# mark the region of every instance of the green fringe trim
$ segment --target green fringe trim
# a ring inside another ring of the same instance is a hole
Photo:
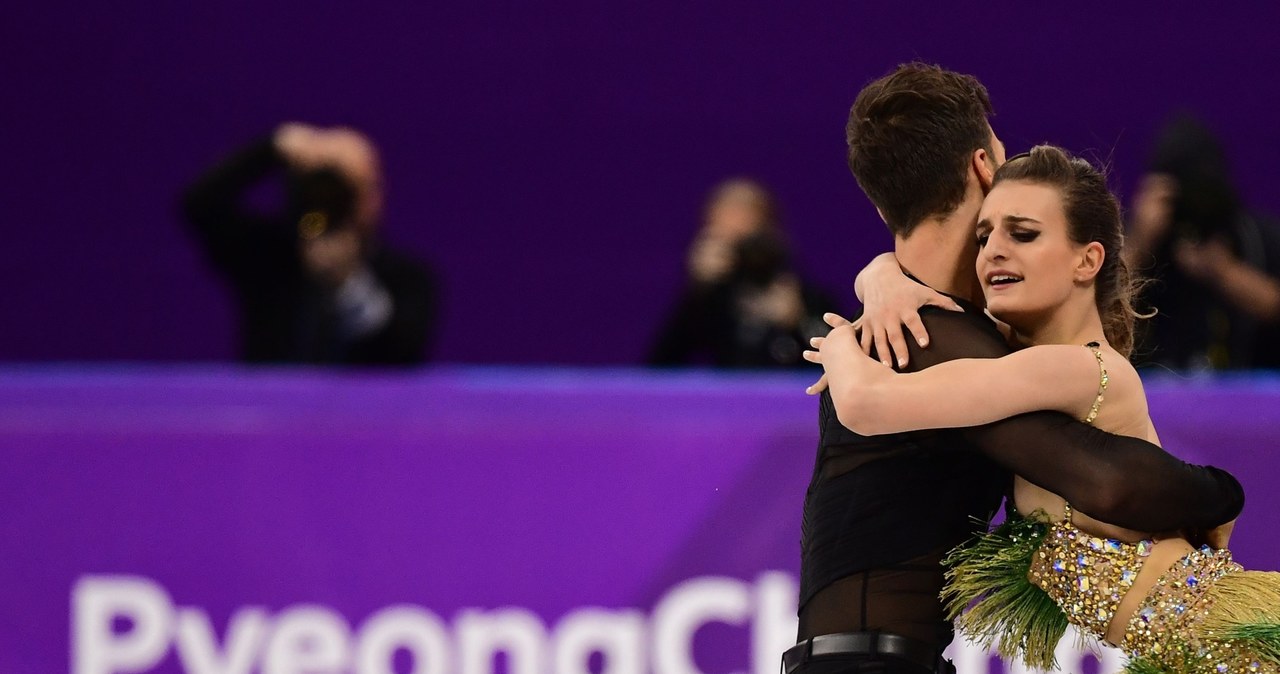
[[[1253,571],[1233,572],[1216,581],[1210,592],[1214,598],[1207,618],[1196,628],[1197,638],[1205,642],[1217,642],[1233,655],[1250,658],[1266,664],[1261,671],[1273,672],[1280,668],[1280,573]],[[1146,656],[1132,659],[1126,667],[1125,674],[1202,674],[1214,672],[1214,663],[1198,655],[1190,645],[1183,645],[1173,653],[1165,653],[1158,657]]]
[[[1235,625],[1225,632],[1225,638],[1237,646],[1244,648],[1260,661],[1266,661],[1273,665],[1280,666],[1280,625],[1273,622],[1264,623],[1246,623]]]
[[[1057,667],[1054,652],[1068,625],[1066,614],[1047,594],[1028,579],[1031,562],[1048,529],[1048,525],[1036,519],[1034,512],[1031,517],[1012,516],[1004,523],[950,552],[944,560],[948,582],[942,593],[948,615],[961,632],[988,650],[993,649],[1003,657],[1019,659],[1032,668],[1049,670]]]

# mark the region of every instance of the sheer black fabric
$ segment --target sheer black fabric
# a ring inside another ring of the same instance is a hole
[[[824,392],[820,406],[820,438],[816,465],[806,496],[803,524],[799,639],[845,631],[888,630],[944,647],[950,639],[950,626],[943,620],[936,592],[943,584],[940,555],[986,524],[1009,489],[1011,471],[1063,497],[1090,516],[1125,527],[1147,531],[1208,528],[1235,518],[1244,504],[1239,482],[1223,470],[1183,463],[1149,442],[1107,434],[1061,413],[1037,412],[975,428],[926,431],[871,437],[857,435],[838,423],[830,396]],[[927,309],[921,313],[932,339],[929,349],[912,348],[909,370],[949,360],[966,357],[998,357],[1010,351],[1003,338],[978,308],[960,299],[964,313]]]
[[[944,616],[938,597],[943,585],[943,576],[938,572],[945,549],[939,549],[905,562],[853,573],[834,581],[810,600],[800,615],[800,639],[831,633],[830,625],[861,625],[861,629],[841,631],[882,631],[906,637],[941,648],[951,641],[952,631]]]
[[[1244,495],[1240,484],[1229,473],[1213,467],[1188,464],[1146,441],[1106,433],[1059,412],[1039,412],[1024,414],[992,424],[961,430],[961,435],[989,457],[1026,480],[1064,497],[1074,508],[1099,520],[1134,530],[1154,532],[1211,528],[1235,518],[1243,509]],[[971,314],[929,309],[921,314],[932,339],[930,349],[911,348],[911,364],[919,369],[951,359],[970,357],[1001,357],[1011,350],[987,320],[979,324]],[[992,395],[998,395],[998,382],[992,382]]]

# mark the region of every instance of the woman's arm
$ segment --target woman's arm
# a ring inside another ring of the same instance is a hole
[[[824,365],[835,409],[842,424],[861,435],[875,435],[932,428],[977,426],[1031,411],[1052,410],[1077,415],[1088,410],[1099,390],[1099,366],[1091,350],[1072,345],[1047,345],[1031,347],[996,359],[961,359],[941,363],[918,372],[898,373],[864,355],[851,328],[837,328],[817,344],[820,350],[807,352],[806,358]]]
[[[1139,531],[1165,531],[1183,528],[1211,529],[1238,517],[1246,499],[1240,484],[1230,473],[1214,467],[1186,464],[1146,440],[1107,433],[1064,413],[1038,410],[981,426],[963,428],[956,431],[957,446],[974,448],[1014,473],[1047,490],[1060,495],[1079,510],[1108,523]],[[925,309],[921,315],[934,338],[929,349],[913,347],[912,368],[920,371],[953,360],[965,358],[997,359],[1011,353],[1010,347],[986,319],[974,314]]]
[[[858,320],[861,347],[864,353],[875,353],[883,364],[904,367],[910,362],[904,327],[921,347],[928,347],[929,336],[919,315],[920,308],[931,305],[955,311],[964,311],[954,300],[906,276],[893,253],[884,253],[873,259],[857,276],[854,284],[855,294],[864,307]]]

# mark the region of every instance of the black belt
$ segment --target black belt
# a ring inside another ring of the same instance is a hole
[[[894,634],[865,632],[820,635],[800,642],[783,654],[783,672],[789,674],[811,659],[825,656],[848,655],[889,655],[917,665],[927,671],[954,672],[952,665],[941,657],[939,650],[921,642]]]

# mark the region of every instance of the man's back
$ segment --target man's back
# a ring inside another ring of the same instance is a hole
[[[823,393],[820,406],[820,439],[813,477],[806,495],[803,525],[799,639],[840,632],[884,631],[904,635],[941,648],[951,640],[951,630],[943,615],[938,593],[943,583],[941,556],[979,529],[997,509],[1010,481],[1007,473],[973,449],[958,431],[928,431],[872,437],[860,436],[839,424],[829,393]],[[966,319],[998,341],[999,335],[976,307],[968,304]]]

